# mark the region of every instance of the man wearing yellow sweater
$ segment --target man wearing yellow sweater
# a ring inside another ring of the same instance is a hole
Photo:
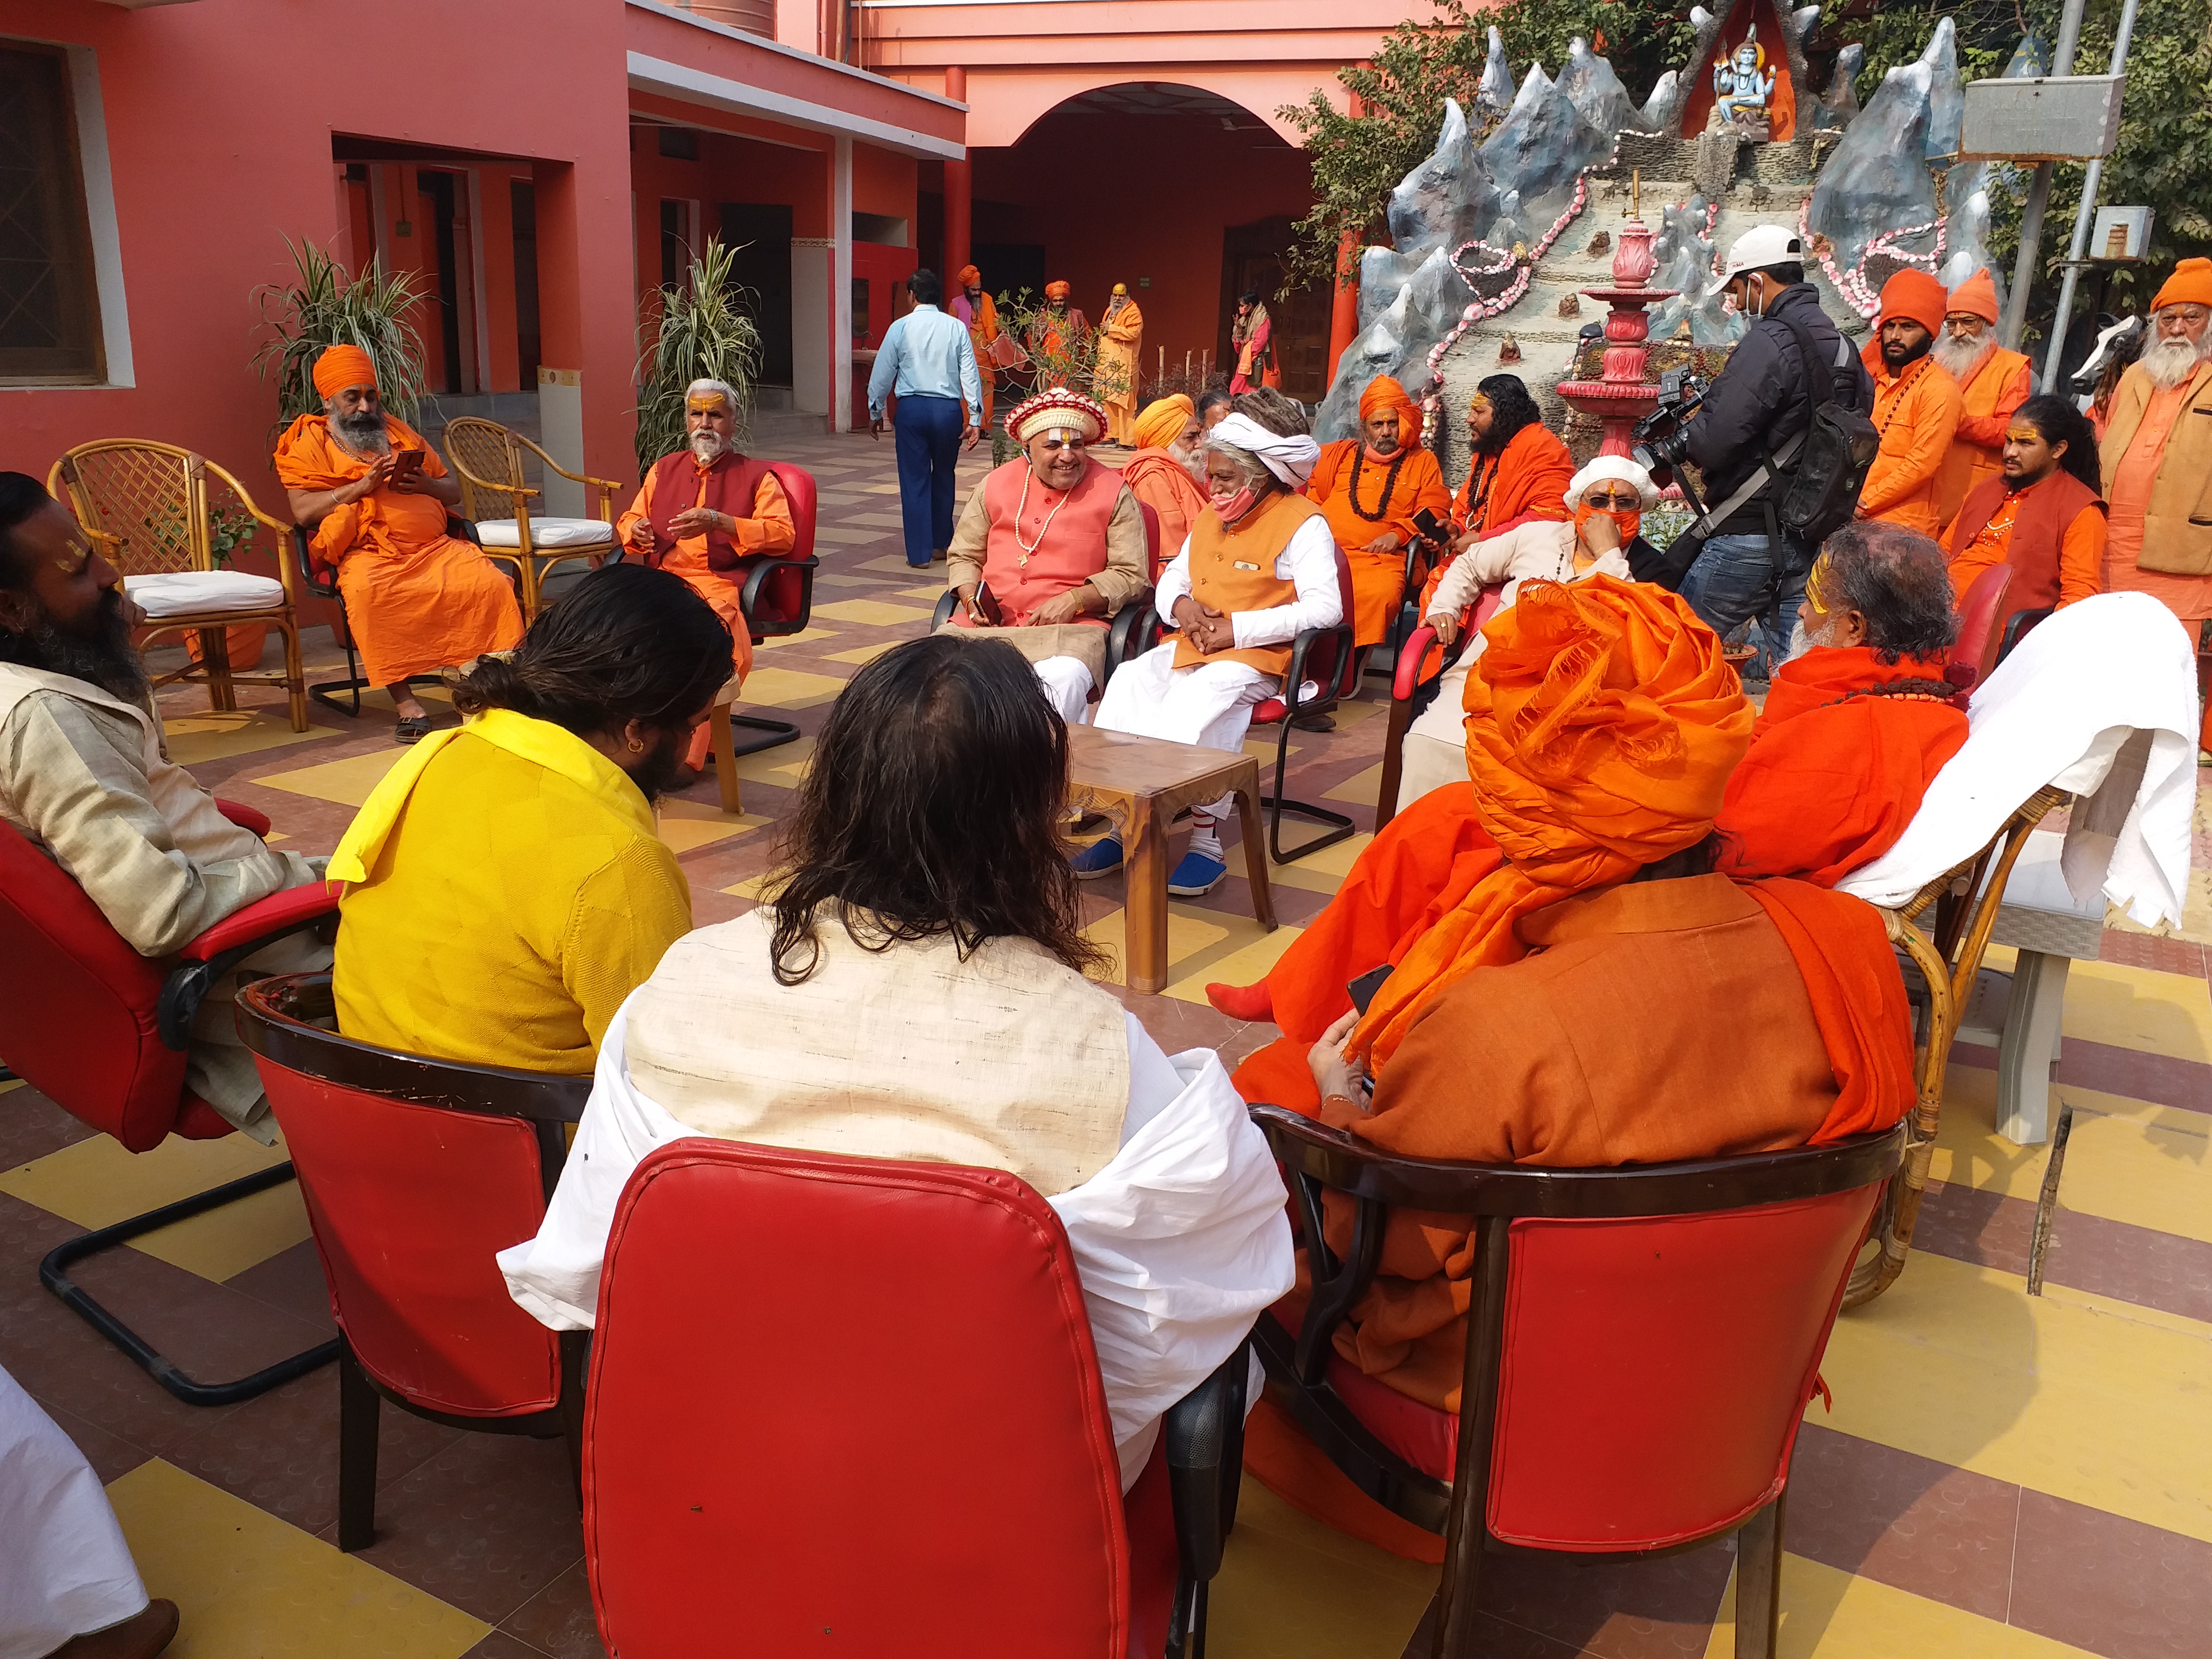
[[[594,571],[537,619],[511,657],[483,656],[453,698],[465,724],[427,737],[379,784],[342,840],[327,873],[347,884],[332,976],[340,1031],[384,1048],[473,1064],[568,1074],[589,1073],[610,1019],[692,922],[688,882],[672,852],[658,838],[651,802],[682,775],[685,749],[730,672],[732,635],[712,608],[678,576],[626,562]]]

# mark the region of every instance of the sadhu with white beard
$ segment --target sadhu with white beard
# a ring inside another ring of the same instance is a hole
[[[2168,605],[2183,622],[2201,627],[2212,615],[2212,259],[2182,259],[2152,304],[2153,341],[2118,381],[2100,449],[2104,492],[2110,511],[2105,576],[2107,590],[2148,592]],[[2212,720],[2208,720],[2200,744],[2212,744]]]
[[[727,382],[703,379],[691,383],[686,393],[686,447],[659,459],[647,472],[634,502],[617,521],[617,536],[647,564],[678,574],[708,601],[732,632],[734,676],[742,680],[751,666],[752,642],[740,605],[742,582],[750,560],[790,552],[796,545],[796,527],[787,495],[766,462],[743,455],[733,446],[738,397]],[[685,763],[695,774],[705,765],[711,732],[704,723],[694,733]]]
[[[1930,354],[1960,388],[1962,408],[1951,448],[1936,477],[1937,510],[1942,525],[1948,526],[1972,488],[2002,472],[2004,447],[2014,414],[2033,392],[2028,357],[1999,344],[1996,335],[2001,313],[1995,283],[1987,269],[1978,269],[1951,292],[1943,326],[1933,343]]]

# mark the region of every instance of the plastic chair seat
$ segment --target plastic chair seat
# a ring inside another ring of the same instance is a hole
[[[600,520],[533,516],[529,522],[532,551],[573,550],[598,546],[613,547],[617,541],[612,526]],[[516,549],[521,544],[519,520],[510,518],[477,520],[479,545],[489,550]]]
[[[147,574],[125,577],[125,592],[153,618],[210,612],[275,611],[283,606],[285,597],[282,582],[274,579],[230,569]]]

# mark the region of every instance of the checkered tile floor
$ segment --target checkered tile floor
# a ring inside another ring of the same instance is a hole
[[[2027,1248],[2045,1154],[1995,1137],[1993,1050],[1959,1049],[1918,1250],[1896,1290],[1839,1323],[1825,1366],[1834,1412],[1814,1408],[1798,1449],[1785,1537],[1784,1653],[1835,1659],[1917,1655],[2212,1659],[2212,842],[2202,816],[2189,918],[2172,937],[2109,929],[2102,962],[2075,966],[2057,1090],[2076,1110],[2042,1298],[2024,1295]],[[77,1440],[106,1480],[150,1588],[183,1607],[179,1658],[577,1659],[599,1655],[576,1514],[556,1445],[452,1431],[394,1412],[385,1414],[377,1543],[352,1558],[335,1550],[337,1380],[328,1369],[243,1406],[204,1412],[177,1405],[37,1286],[38,1257],[71,1235],[256,1168],[276,1157],[241,1141],[169,1144],[135,1158],[20,1085],[0,1096],[0,1359]],[[91,1289],[201,1375],[237,1374],[313,1341],[331,1322],[295,1188],[144,1238],[84,1272]],[[911,572],[902,559],[890,447],[859,436],[789,447],[823,485],[815,625],[763,648],[745,695],[812,730],[855,667],[924,629],[943,574]],[[1334,1535],[1250,1484],[1213,1604],[1210,1651],[1222,1659],[1391,1659],[1425,1605],[1434,1573]],[[1729,1654],[1729,1548],[1626,1566],[1510,1566],[1499,1588],[1494,1651],[1522,1659]],[[289,846],[325,852],[397,756],[388,704],[372,696],[358,725],[317,708],[309,733],[292,733],[273,697],[218,716],[193,691],[167,700],[172,750],[207,783],[269,812]],[[1326,901],[1366,837],[1275,871],[1280,930],[1260,933],[1240,874],[1201,902],[1170,905],[1171,983],[1161,996],[1122,995],[1170,1050],[1211,1044],[1232,1061],[1274,1033],[1214,1014],[1202,985],[1257,977]],[[664,807],[663,832],[689,871],[702,924],[746,909],[771,859],[772,826],[808,762],[811,738],[742,761],[745,814],[720,813],[712,778]],[[1374,701],[1348,707],[1332,734],[1293,733],[1291,793],[1372,812],[1382,728]],[[1120,943],[1120,882],[1086,890],[1093,935]],[[308,653],[327,671],[337,654],[325,637]]]

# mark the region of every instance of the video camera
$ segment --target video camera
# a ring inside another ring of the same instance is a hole
[[[1686,458],[1688,424],[1709,393],[1711,383],[1686,368],[1677,368],[1662,374],[1657,404],[1633,428],[1632,457],[1663,484],[1672,469]]]

